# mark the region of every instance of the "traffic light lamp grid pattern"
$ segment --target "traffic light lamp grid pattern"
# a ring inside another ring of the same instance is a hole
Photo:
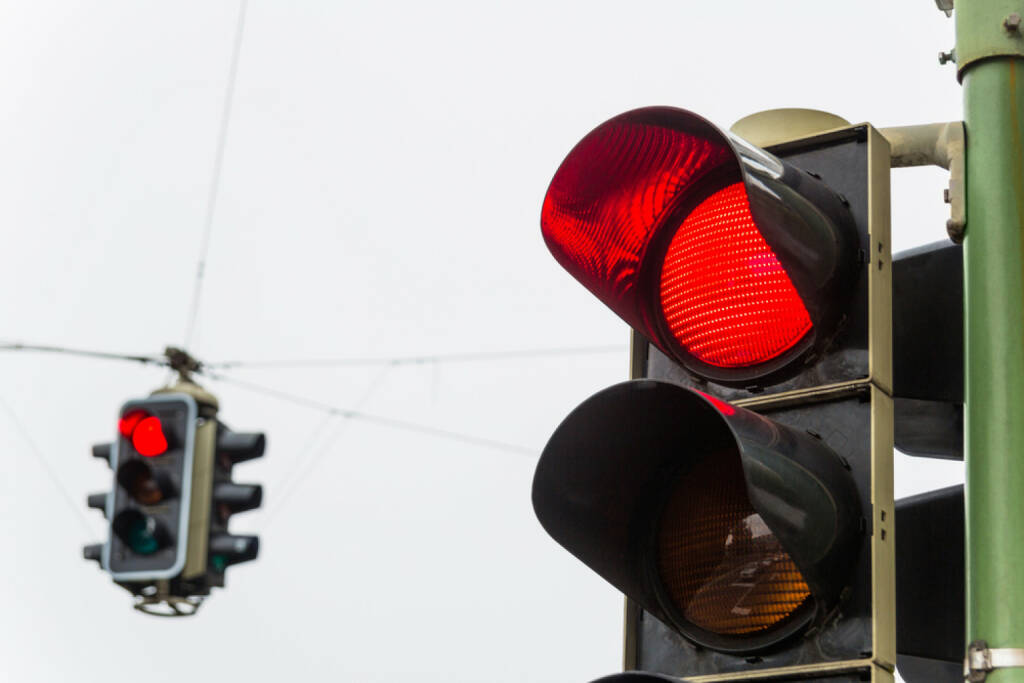
[[[802,339],[812,326],[809,314],[787,273],[757,227],[751,215],[744,183],[735,183],[710,195],[689,214],[671,241],[664,260],[660,288],[661,304],[670,330],[687,351],[702,361],[720,367],[740,367],[758,364],[782,354]]]
[[[744,483],[744,474],[737,455],[726,452],[718,452],[707,456],[677,480],[661,516],[657,537],[658,551],[658,573],[678,612],[693,625],[716,634],[738,636],[765,631],[782,622],[808,600],[811,591],[793,561],[750,504]]]
[[[730,150],[702,138],[669,128],[612,120],[601,126],[581,141],[560,167],[546,195],[542,211],[542,227],[549,245],[562,264],[580,280],[588,283],[596,295],[617,311],[633,302],[643,255],[652,236],[652,228],[683,194],[706,172],[725,163],[733,155]]]

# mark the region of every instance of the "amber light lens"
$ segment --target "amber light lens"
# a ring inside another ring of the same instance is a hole
[[[138,460],[129,460],[119,468],[117,476],[118,483],[128,492],[131,497],[144,505],[153,505],[162,501],[165,496],[150,467]]]
[[[757,365],[780,355],[795,346],[812,328],[810,317],[788,274],[758,229],[751,215],[744,183],[735,183],[713,194],[702,202],[688,215],[670,242],[663,264],[660,286],[661,305],[671,334],[694,357],[710,365],[727,368]]]
[[[694,626],[714,634],[740,636],[764,633],[786,622],[810,597],[809,587],[791,558],[752,507],[747,496],[742,467],[737,457],[723,453],[710,455],[678,480],[661,515],[657,539],[657,572],[677,614]]]

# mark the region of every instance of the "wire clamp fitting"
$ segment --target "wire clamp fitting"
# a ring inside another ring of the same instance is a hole
[[[968,683],[984,683],[989,672],[999,669],[1008,668],[1024,667],[1024,648],[999,648],[989,649],[985,640],[976,640],[969,645],[964,663],[964,680]]]

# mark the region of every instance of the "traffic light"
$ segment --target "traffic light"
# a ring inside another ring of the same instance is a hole
[[[963,247],[949,243],[934,243],[894,255],[893,275],[895,446],[906,454],[928,458],[963,459],[964,336],[963,331]],[[896,522],[899,538],[896,556],[896,608],[898,671],[907,683],[953,683],[963,680],[966,622],[964,486],[958,485],[896,500]]]
[[[106,501],[106,512],[110,527],[110,538],[103,551],[103,564],[116,582],[138,582],[172,578],[180,574],[184,566],[189,534],[188,523],[198,410],[196,400],[188,394],[166,394],[125,403],[120,412],[117,438],[112,449],[110,463],[114,473],[114,486]]]
[[[233,463],[264,455],[265,435],[232,433],[217,420],[218,403],[215,397],[191,382],[182,381],[170,389],[154,392],[150,397],[127,402],[120,410],[116,442],[94,446],[93,454],[108,461],[114,473],[112,492],[89,495],[88,505],[102,510],[108,520],[109,532],[107,542],[84,547],[85,559],[97,560],[114,581],[136,596],[135,607],[148,613],[172,617],[193,614],[213,587],[222,587],[227,566],[257,558],[259,537],[228,534],[227,523],[231,514],[258,507],[262,500],[262,487],[256,484],[236,484],[230,480]]]
[[[212,585],[223,586],[225,569],[229,566],[256,559],[259,548],[259,538],[253,535],[233,535],[228,532],[228,520],[233,514],[257,508],[262,504],[262,486],[255,484],[240,484],[232,482],[232,471],[235,464],[263,456],[265,448],[265,435],[261,433],[234,433],[223,424],[218,422],[209,528],[209,562]]]
[[[544,200],[541,223],[547,246],[562,266],[634,329],[632,381],[605,389],[581,404],[557,428],[540,457],[533,484],[533,506],[542,525],[554,539],[627,596],[626,667],[657,675],[717,680],[892,681],[896,657],[894,613],[892,326],[889,221],[889,145],[871,125],[846,125],[757,148],[685,110],[660,107],[629,111],[602,124],[580,141],[557,169]],[[758,120],[750,119],[742,129],[758,137]]]

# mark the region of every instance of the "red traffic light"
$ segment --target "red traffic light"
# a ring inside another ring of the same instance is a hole
[[[734,183],[710,195],[685,218],[669,244],[661,271],[660,289],[661,307],[672,336],[698,358],[709,364],[720,367],[740,367],[754,365],[776,357],[795,346],[813,328],[808,313],[787,272],[759,231],[751,215],[743,183]]]
[[[118,428],[120,435],[126,438],[130,438],[135,427],[144,419],[150,415],[143,410],[133,410],[127,412],[120,418]]]
[[[858,246],[856,229],[844,200],[810,175],[721,131],[700,117],[680,109],[655,107],[629,111],[602,124],[576,145],[557,170],[545,197],[540,224],[548,246],[560,264],[626,321],[667,354],[697,374],[721,382],[743,382],[779,371],[803,354],[821,349],[836,332],[857,266]]]
[[[159,419],[155,417],[148,417],[139,422],[132,433],[132,444],[141,455],[149,457],[161,455],[167,451],[168,443]]]
[[[139,454],[148,457],[153,457],[161,455],[167,452],[169,444],[160,419],[145,412],[137,410],[126,413],[119,421],[119,430],[120,434],[131,441],[132,445]]]

